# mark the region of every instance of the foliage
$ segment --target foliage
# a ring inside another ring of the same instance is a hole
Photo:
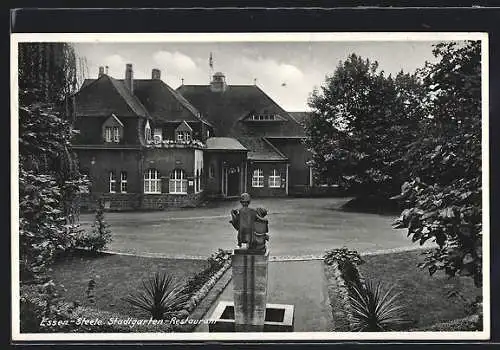
[[[458,274],[472,277],[476,286],[482,286],[482,217],[481,200],[482,196],[481,177],[481,72],[480,42],[469,42],[464,44],[450,43],[442,43],[435,46],[434,55],[440,60],[436,63],[427,65],[423,71],[425,87],[430,91],[427,101],[429,115],[422,127],[424,136],[408,147],[404,160],[411,172],[412,179],[401,186],[401,194],[395,198],[401,201],[406,208],[394,224],[394,228],[406,228],[413,241],[422,244],[431,239],[439,246],[428,253],[425,261],[421,266],[427,268],[431,275],[440,270],[451,276]]]
[[[349,297],[351,309],[353,331],[373,332],[399,330],[403,326],[409,324],[405,317],[405,308],[399,298],[402,293],[392,293],[394,287],[384,290],[381,283],[374,283],[367,279],[364,286],[354,285],[350,289]]]
[[[351,262],[357,265],[364,263],[364,262],[358,252],[354,250],[350,250],[344,246],[343,248],[339,248],[330,250],[325,253],[324,258],[324,262],[328,265],[332,265],[333,262],[338,262],[336,263],[342,264],[346,262]]]
[[[19,208],[20,272],[22,280],[31,280],[41,278],[57,252],[72,247],[80,230],[77,223],[78,213],[77,200],[80,189],[86,186],[86,182],[79,173],[75,157],[71,150],[70,143],[74,133],[69,122],[64,117],[67,111],[64,97],[75,88],[71,77],[75,75],[75,56],[72,47],[66,44],[36,43],[19,44]]]
[[[226,262],[230,259],[231,255],[230,251],[224,250],[219,248],[216,252],[211,255],[207,260],[209,264],[209,266],[216,270],[220,269]]]
[[[156,272],[154,276],[142,282],[143,287],[143,291],[137,294],[132,294],[124,298],[124,300],[134,306],[150,313],[153,319],[158,320],[163,319],[183,309],[185,304],[189,298],[188,294],[184,293],[184,286],[180,283],[174,280],[174,277],[165,273]]]
[[[51,279],[44,283],[36,285],[25,285],[21,287],[20,310],[20,327],[22,332],[53,332],[57,331],[61,332],[70,331],[72,328],[70,324],[66,325],[66,321],[70,319],[72,311],[77,306],[62,301],[60,290]],[[63,326],[55,324],[60,321]]]
[[[352,53],[344,62],[340,62],[333,74],[327,77],[321,92],[317,90],[312,93],[309,104],[313,111],[312,116],[306,124],[306,145],[313,154],[313,165],[322,182],[335,183],[359,193],[387,196],[396,193],[406,177],[406,168],[401,159],[407,145],[414,141],[418,134],[418,124],[423,115],[423,110],[420,104],[424,91],[416,74],[411,75],[401,72],[394,78],[379,70],[378,62],[370,62]]]
[[[214,253],[207,259],[208,265],[206,268],[199,272],[192,275],[187,281],[184,288],[184,293],[191,295],[202,287],[210,278],[214,274],[221,269],[231,256],[230,252],[222,249],[218,249],[218,251]]]
[[[80,247],[89,249],[94,252],[104,249],[106,245],[110,243],[112,239],[111,232],[109,229],[109,224],[105,221],[104,214],[104,201],[100,199],[98,205],[96,209],[95,220],[89,233],[83,233],[78,239],[77,245]]]
[[[364,262],[359,253],[353,250],[350,250],[344,247],[344,248],[335,249],[327,251],[324,256],[324,261],[326,265],[332,265],[335,261],[338,265],[338,267],[341,274],[341,277],[346,283],[349,290],[352,284],[359,286],[362,285],[361,281],[361,277],[357,268],[357,265],[363,264]]]

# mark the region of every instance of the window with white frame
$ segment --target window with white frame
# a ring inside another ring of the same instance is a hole
[[[154,194],[161,193],[161,180],[159,171],[151,168],[151,169],[146,170],[146,171],[144,175],[144,193],[149,194]]]
[[[116,176],[114,172],[112,170],[109,174],[109,192],[112,193],[116,193]]]
[[[191,139],[191,132],[187,131],[178,130],[177,133],[177,141],[190,141]]]
[[[123,193],[127,193],[128,187],[127,176],[127,172],[121,172],[120,183],[120,192]]]
[[[183,194],[187,193],[187,179],[184,170],[180,169],[174,169],[171,174],[170,176],[169,187],[169,193],[179,194]]]
[[[108,142],[112,142],[113,138],[113,132],[112,127],[105,127],[105,141]]]
[[[118,127],[113,127],[113,140],[115,143],[119,143],[120,141],[120,131]]]
[[[253,171],[252,182],[252,187],[264,187],[264,179],[263,170],[261,169],[256,169]]]
[[[277,169],[273,169],[270,175],[268,180],[269,182],[269,187],[272,188],[279,188],[281,185],[281,176],[278,170]]]

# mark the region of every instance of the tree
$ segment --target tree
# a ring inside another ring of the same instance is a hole
[[[388,197],[398,191],[405,177],[406,168],[401,162],[401,156],[407,145],[414,141],[418,130],[417,126],[423,113],[419,103],[424,92],[416,74],[411,75],[401,72],[394,78],[379,70],[378,62],[371,62],[353,54],[345,61],[339,63],[333,75],[327,77],[321,92],[317,90],[313,92],[308,105],[313,109],[312,117],[306,125],[306,144],[313,154],[313,166],[321,179],[329,183],[338,183],[345,188],[349,188],[363,195],[373,194]]]
[[[422,73],[424,84],[429,92],[426,103],[428,107],[428,117],[423,121],[421,138],[409,146],[404,160],[410,171],[411,180],[403,184],[400,195],[396,197],[402,201],[406,207],[401,216],[393,225],[397,228],[406,228],[413,241],[423,244],[430,239],[434,240],[438,247],[429,253],[421,266],[429,269],[431,275],[440,270],[451,276],[458,274],[472,276],[477,287],[482,285],[482,215],[481,200],[482,196],[481,179],[481,49],[480,42],[470,41],[463,44],[453,42],[437,44],[432,52],[440,60],[434,64],[427,64]]]
[[[76,87],[75,53],[71,45],[60,43],[24,43],[19,45],[19,205],[20,268],[22,279],[32,279],[40,277],[52,260],[56,252],[72,246],[78,233],[76,199],[80,188],[86,184],[79,172],[75,157],[71,150],[70,144],[73,133],[70,122],[66,119],[67,109],[66,98]]]

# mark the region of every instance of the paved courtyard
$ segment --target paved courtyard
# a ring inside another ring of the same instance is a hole
[[[270,225],[270,242],[271,256],[277,257],[300,256],[321,256],[325,250],[345,246],[363,253],[395,248],[417,247],[406,236],[406,230],[395,230],[391,228],[393,217],[370,214],[351,213],[338,210],[349,198],[267,198],[253,200],[251,206],[256,207],[261,206],[267,208]],[[229,223],[231,209],[239,207],[238,201],[213,202],[203,208],[182,209],[153,212],[138,212],[106,213],[105,218],[111,226],[113,237],[109,250],[125,253],[141,254],[154,256],[183,257],[187,256],[206,257],[218,249],[233,249],[236,245],[236,233]],[[82,214],[80,220],[84,227],[88,228],[94,218],[94,214]]]

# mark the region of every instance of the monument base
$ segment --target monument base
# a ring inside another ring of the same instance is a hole
[[[266,304],[265,320],[263,330],[265,332],[293,332],[294,322],[294,305],[284,304]],[[209,323],[209,332],[235,332],[236,330],[234,310],[234,303],[227,301],[220,301],[210,318],[215,323]],[[238,325],[242,332],[262,331],[257,328],[252,329],[253,325]],[[244,331],[243,328],[249,328]]]

